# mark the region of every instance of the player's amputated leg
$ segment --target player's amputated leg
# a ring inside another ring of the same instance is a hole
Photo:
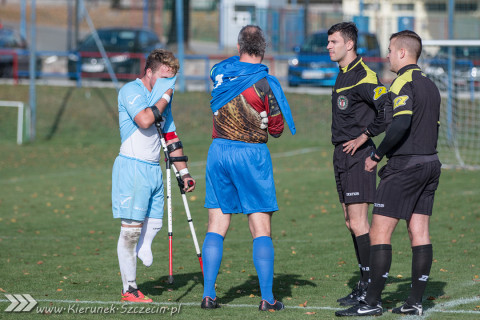
[[[203,300],[207,297],[214,299],[216,298],[215,284],[221,263],[223,254],[223,247],[224,237],[217,233],[211,232],[207,232],[202,248],[203,257],[204,275],[204,287]]]
[[[145,266],[150,267],[153,262],[153,256],[152,252],[151,247],[153,240],[158,232],[162,229],[162,223],[163,219],[149,218],[148,216],[144,221],[138,243],[136,247],[136,251],[138,258],[142,261]]]

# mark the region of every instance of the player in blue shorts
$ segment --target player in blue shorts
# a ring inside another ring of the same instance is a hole
[[[161,145],[155,122],[162,120],[161,130],[164,134],[168,151],[172,157],[183,156],[183,147],[175,131],[176,130],[171,111],[171,100],[179,64],[173,54],[165,50],[158,49],[151,52],[146,61],[144,76],[123,86],[118,94],[118,103],[121,143],[120,152],[114,163],[112,175],[112,209],[114,218],[121,218],[121,229],[117,249],[123,286],[122,301],[135,302],[153,302],[139,291],[136,282],[136,258],[139,257],[147,267],[151,265],[153,260],[151,249],[152,241],[162,226],[164,199],[164,192],[161,168],[159,164]],[[195,189],[195,182],[189,174],[186,162],[175,162],[175,166],[180,173],[185,185],[185,191],[190,192]],[[194,183],[189,187],[189,179]]]
[[[211,104],[213,115],[213,140],[208,153],[206,172],[206,194],[205,205],[209,214],[208,230],[203,245],[204,281],[204,291],[201,307],[205,309],[219,308],[215,287],[215,283],[221,263],[223,251],[223,244],[233,213],[242,213],[247,215],[251,234],[253,238],[253,261],[258,275],[262,298],[259,309],[263,311],[274,310],[281,310],[285,307],[282,302],[275,300],[272,290],[274,267],[274,251],[271,235],[271,221],[272,213],[278,210],[275,191],[271,158],[267,147],[268,133],[276,138],[282,134],[284,127],[284,117],[294,135],[295,129],[288,103],[277,80],[268,74],[268,68],[262,64],[266,43],[262,30],[256,26],[249,25],[241,29],[238,39],[238,48],[240,57],[236,56],[223,61],[213,67],[211,73],[211,78],[214,83]]]

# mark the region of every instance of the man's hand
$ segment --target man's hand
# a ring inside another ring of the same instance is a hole
[[[184,183],[184,188],[182,189],[186,192],[191,192],[195,189],[196,183],[194,179],[189,175],[191,174],[186,174],[181,177]]]
[[[367,157],[365,161],[365,170],[369,172],[372,172],[375,168],[377,166],[378,162],[374,161],[369,157]]]
[[[354,154],[358,148],[362,146],[369,138],[366,134],[362,133],[360,136],[355,139],[349,141],[343,144],[343,152],[350,153],[352,154],[350,155],[354,155]]]

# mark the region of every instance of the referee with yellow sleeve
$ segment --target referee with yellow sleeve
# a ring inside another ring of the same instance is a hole
[[[383,311],[381,297],[391,264],[392,258],[391,236],[400,219],[405,220],[412,248],[412,280],[410,293],[404,304],[393,309],[393,313],[402,314],[423,315],[422,298],[430,272],[433,257],[433,253],[429,235],[429,222],[432,211],[435,192],[438,186],[441,169],[441,165],[437,153],[438,130],[441,98],[438,88],[418,67],[417,62],[422,50],[421,38],[413,31],[406,30],[393,34],[390,38],[388,59],[391,71],[396,72],[397,76],[389,90],[390,111],[393,118],[384,138],[378,148],[365,162],[365,170],[372,171],[385,154],[389,160],[386,165],[379,171],[380,183],[376,192],[370,236],[371,247],[370,252],[370,281],[365,299],[355,306],[334,313],[338,316],[364,316],[381,315]]]
[[[387,89],[379,80],[377,74],[369,68],[357,54],[358,29],[353,22],[342,22],[332,26],[328,31],[328,43],[327,47],[331,60],[337,62],[340,70],[332,94],[332,143],[335,147],[333,155],[333,164],[338,196],[343,209],[345,223],[351,235],[361,275],[359,280],[351,292],[347,295],[337,300],[342,306],[355,305],[365,294],[368,286],[370,247],[368,213],[369,204],[374,202],[376,189],[376,170],[369,172],[365,171],[363,160],[375,150],[375,145],[370,138],[384,132],[386,125],[384,107],[387,97]]]

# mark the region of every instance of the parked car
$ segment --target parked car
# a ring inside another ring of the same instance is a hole
[[[308,36],[300,46],[293,49],[298,54],[293,58],[289,60],[288,75],[288,82],[289,86],[307,85],[333,86],[339,71],[338,63],[331,61],[327,48],[328,40],[328,36],[327,31],[319,31]],[[359,33],[357,43],[357,53],[363,57],[380,57],[380,50],[377,38],[375,34],[367,33]],[[367,62],[367,65],[374,71],[378,73],[382,71],[382,62]]]
[[[480,83],[480,47],[476,46],[458,46],[453,48],[454,62],[454,82],[461,85],[469,83],[473,83],[477,85]],[[437,79],[447,79],[446,75],[448,72],[448,47],[441,47],[440,49],[434,57],[425,59],[428,66],[424,69],[428,75]]]
[[[20,34],[20,33],[12,28],[5,27],[0,24],[0,77],[11,78],[15,76],[15,71],[17,76],[22,77],[29,77],[29,59],[30,59],[27,42]],[[38,73],[36,77],[38,78],[41,71],[42,63],[40,57],[36,57],[36,70]],[[14,70],[14,62],[16,56],[17,70]]]
[[[118,27],[114,28],[105,28],[96,30],[108,56],[114,72],[118,79],[123,79],[125,80],[134,79],[140,74],[142,65],[145,61],[144,57],[153,50],[157,48],[163,48],[164,46],[155,33],[147,29]],[[77,49],[69,54],[68,61],[68,70],[70,79],[77,79],[79,75],[82,77],[101,79],[108,79],[109,77],[107,66],[105,60],[103,59],[95,41],[93,34],[90,34],[79,44]]]

